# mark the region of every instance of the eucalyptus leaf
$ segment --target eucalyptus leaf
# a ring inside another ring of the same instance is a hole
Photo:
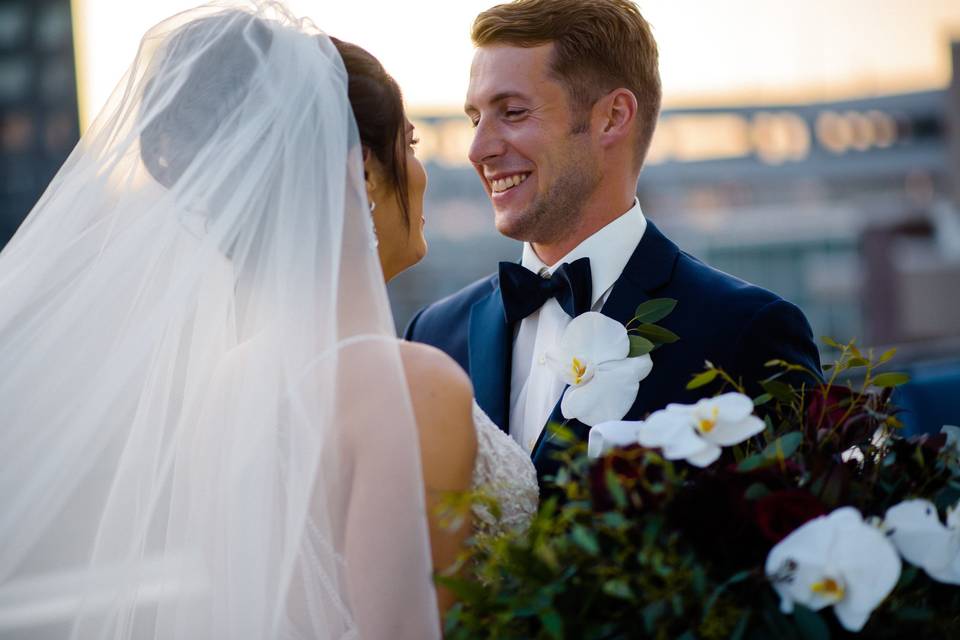
[[[648,339],[657,345],[672,343],[679,340],[679,336],[667,329],[653,324],[642,324],[637,327],[631,329],[632,332]]]
[[[657,623],[664,613],[666,606],[665,601],[659,600],[651,603],[642,609],[642,614],[646,631],[651,634],[655,631]]]
[[[639,305],[636,310],[634,320],[641,323],[655,323],[669,315],[673,311],[677,304],[676,299],[664,298],[655,298],[647,301]]]
[[[803,434],[798,431],[793,431],[782,436],[766,447],[762,454],[772,459],[778,459],[781,454],[784,459],[791,457],[799,447],[803,440]]]
[[[833,339],[828,336],[822,336],[821,341],[825,344],[831,347],[837,348],[841,348],[841,345],[839,344]]]
[[[564,443],[571,444],[578,442],[579,440],[572,430],[561,423],[551,422],[546,427],[548,435]]]
[[[773,399],[772,395],[768,393],[764,393],[759,396],[752,401],[755,407],[764,405]]]
[[[742,640],[747,629],[750,616],[750,611],[748,610],[742,614],[734,630],[731,634],[729,640]]]
[[[847,363],[849,367],[864,367],[869,365],[871,363],[867,359],[860,357],[855,357],[850,359]]]
[[[910,378],[908,374],[897,372],[890,372],[877,375],[872,379],[871,383],[876,386],[881,387],[895,387],[909,382]]]
[[[784,383],[774,380],[763,382],[761,384],[765,391],[771,395],[777,400],[784,403],[789,403],[793,401],[794,397],[794,393],[791,387]]]
[[[878,360],[878,364],[883,364],[889,361],[896,354],[897,350],[896,348],[891,348],[883,353]]]
[[[736,468],[738,472],[749,472],[772,465],[776,461],[761,453],[757,453],[745,459],[738,464]]]
[[[685,387],[689,390],[696,389],[712,382],[718,376],[718,370],[712,369],[696,375]]]
[[[581,525],[576,525],[573,529],[571,535],[574,542],[590,555],[596,555],[599,551],[599,546],[595,536],[589,529]]]
[[[627,600],[632,599],[634,594],[628,583],[622,579],[613,579],[605,582],[602,588],[604,592],[611,596]]]
[[[615,504],[620,508],[624,508],[627,504],[626,495],[619,479],[615,473],[611,469],[607,469],[605,475],[605,483],[608,491]]]
[[[564,639],[563,628],[563,622],[561,617],[557,611],[553,609],[549,609],[540,613],[540,621],[550,637],[560,640]]]
[[[744,498],[747,500],[755,500],[770,494],[769,489],[763,484],[758,482],[750,485],[744,493]]]
[[[648,354],[656,348],[656,345],[651,341],[643,337],[635,335],[629,335],[630,349],[628,356],[631,357],[636,357]]]

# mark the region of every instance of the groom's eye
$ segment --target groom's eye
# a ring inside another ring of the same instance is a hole
[[[504,112],[508,118],[515,118],[520,117],[528,111],[525,109],[509,109]]]

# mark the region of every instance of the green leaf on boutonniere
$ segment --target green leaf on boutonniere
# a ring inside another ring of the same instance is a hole
[[[648,354],[655,349],[656,345],[649,340],[640,336],[629,335],[630,348],[629,357],[637,357]]]
[[[718,376],[718,370],[714,369],[710,369],[694,376],[693,379],[685,386],[689,391],[703,386],[713,381]]]
[[[634,320],[639,323],[655,323],[664,318],[672,312],[676,306],[677,302],[675,299],[665,298],[655,298],[647,301],[639,305],[636,310]]]
[[[669,330],[659,326],[651,324],[642,324],[639,326],[631,329],[631,332],[636,334],[649,340],[658,346],[662,344],[666,344],[675,342],[679,340],[679,336]]]

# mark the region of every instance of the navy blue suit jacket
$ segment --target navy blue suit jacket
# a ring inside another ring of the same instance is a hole
[[[624,420],[638,420],[672,402],[691,403],[704,392],[685,390],[692,375],[703,370],[705,359],[745,382],[750,392],[761,393],[755,383],[777,371],[763,365],[777,357],[820,373],[820,361],[808,322],[797,307],[766,290],[709,267],[680,249],[648,221],[646,231],[600,312],[624,324],[631,319],[638,304],[653,298],[676,298],[677,308],[659,324],[679,335],[680,341],[662,346],[651,354],[654,364],[651,374],[640,383],[639,394]],[[439,347],[453,358],[470,374],[478,404],[504,432],[509,432],[511,358],[514,328],[506,323],[496,274],[471,284],[460,291],[419,311],[406,329],[405,338]],[[553,455],[562,445],[545,431],[531,454],[540,480],[555,473],[558,467]],[[548,422],[562,423],[584,440],[590,430],[585,424],[562,418],[558,402]]]

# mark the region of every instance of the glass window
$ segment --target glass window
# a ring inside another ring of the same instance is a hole
[[[69,3],[64,1],[50,3],[39,10],[35,28],[35,42],[40,49],[49,50],[57,50],[68,48],[71,43],[71,24]]]
[[[0,102],[11,102],[23,100],[29,97],[30,85],[30,74],[32,66],[32,60],[26,56],[11,56],[0,58]]]
[[[59,57],[47,61],[44,65],[39,81],[40,94],[44,102],[58,105],[66,101],[72,102],[75,90],[73,71],[68,60]]]
[[[26,38],[28,22],[26,3],[19,4],[4,2],[0,6],[0,47],[7,48],[13,48],[22,45]]]
[[[6,113],[0,120],[0,153],[7,154],[21,153],[31,148],[34,140],[35,126],[34,119],[25,112]]]
[[[76,143],[78,138],[78,127],[75,115],[71,112],[60,111],[47,117],[44,129],[44,143],[48,154],[55,156],[61,155],[66,156]]]

